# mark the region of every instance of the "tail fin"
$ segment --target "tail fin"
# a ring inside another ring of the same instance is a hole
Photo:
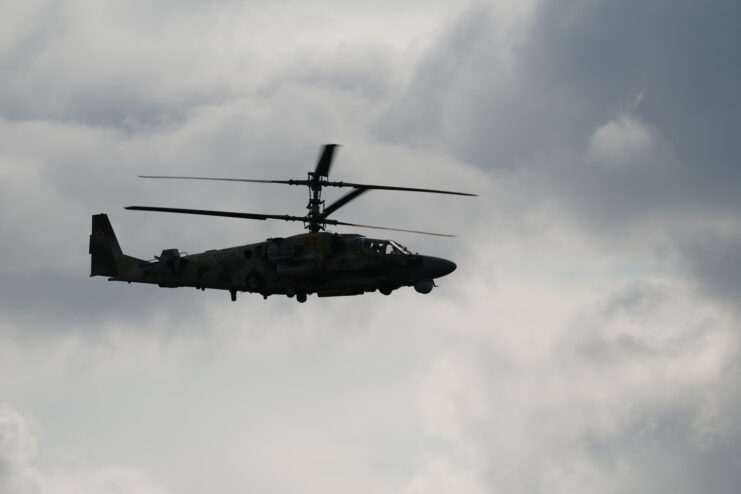
[[[124,257],[111,224],[106,214],[97,214],[92,216],[92,232],[90,236],[89,252],[91,255],[91,276],[99,275],[113,277],[120,276],[119,266]]]

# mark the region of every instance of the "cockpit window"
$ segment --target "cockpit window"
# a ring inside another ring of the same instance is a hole
[[[394,250],[394,252],[396,252],[400,254],[411,255],[411,252],[404,246],[396,241],[390,240],[389,243],[393,246]]]
[[[407,255],[412,254],[404,246],[392,240],[363,239],[362,246],[373,251],[379,255]]]

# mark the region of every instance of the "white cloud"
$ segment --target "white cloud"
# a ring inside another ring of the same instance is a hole
[[[640,166],[646,167],[654,165],[649,161],[655,159],[652,155],[657,145],[656,131],[639,119],[625,114],[623,114],[596,129],[590,138],[586,155],[586,160],[607,167]]]
[[[33,464],[37,454],[37,441],[36,432],[25,417],[7,405],[0,403],[0,490],[7,494],[166,494],[165,490],[158,486],[146,475],[133,469],[118,467],[108,467],[96,469],[66,468],[53,468],[48,471],[42,471]]]
[[[126,468],[113,468],[109,467],[93,471],[53,471],[46,479],[47,488],[45,492],[49,494],[98,494],[102,493],[109,494],[164,494],[168,492],[159,486],[147,476],[137,471]]]
[[[6,405],[0,403],[0,487],[2,491],[11,494],[32,494],[41,493],[43,484],[41,477],[29,464],[30,459],[35,455],[37,446],[29,425],[20,414]]]

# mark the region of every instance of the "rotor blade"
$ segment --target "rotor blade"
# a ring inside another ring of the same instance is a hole
[[[124,208],[130,210],[147,211],[164,212],[188,214],[215,216],[228,217],[259,220],[274,219],[288,221],[305,221],[307,218],[287,215],[276,215],[218,211],[190,209],[156,207],[134,206],[129,206]]]
[[[324,145],[318,161],[314,174],[317,178],[319,176],[328,177],[334,154],[337,144],[328,144]]]
[[[349,202],[353,200],[368,190],[364,188],[357,188],[345,195],[325,208],[322,215],[322,218],[326,218],[332,213]]]
[[[295,185],[308,185],[308,180],[269,180],[247,179],[227,178],[203,177],[179,176],[145,176],[139,175],[140,178],[165,179],[176,179],[199,180],[226,181],[261,183],[273,183]]]
[[[334,220],[325,220],[326,224],[337,225],[341,225],[375,229],[387,230],[420,234],[437,236],[450,237],[455,237],[455,235],[411,230],[385,227],[357,224],[345,222]]]
[[[418,188],[402,187],[393,186],[375,185],[353,183],[341,182],[333,182],[325,181],[320,183],[323,186],[346,187],[362,188],[366,189],[387,190],[407,191],[420,192],[445,194],[467,196],[478,196],[476,194],[461,192],[442,190]]]

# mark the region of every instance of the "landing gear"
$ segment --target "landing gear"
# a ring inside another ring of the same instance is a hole
[[[297,292],[296,295],[296,299],[299,303],[303,303],[307,301],[307,294],[303,292]]]
[[[391,294],[393,291],[393,289],[389,288],[380,288],[379,291],[382,294],[386,296],[391,295]]]
[[[235,302],[237,298],[237,293],[235,289],[231,289],[230,292],[231,297],[231,301]]]

